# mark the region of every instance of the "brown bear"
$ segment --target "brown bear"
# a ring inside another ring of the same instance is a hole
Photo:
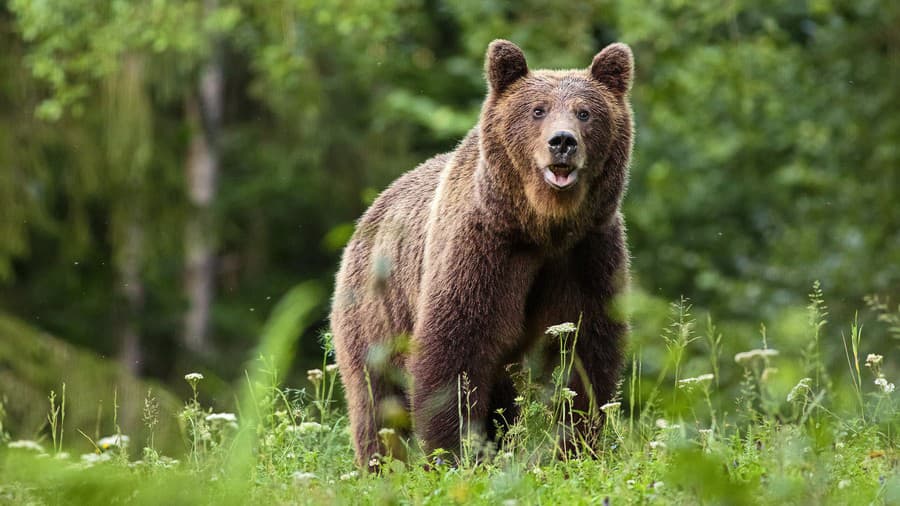
[[[395,414],[411,413],[412,428],[427,452],[440,448],[459,452],[461,423],[480,428],[489,438],[495,434],[493,415],[502,408],[506,421],[515,415],[515,390],[505,365],[518,361],[550,324],[582,321],[575,351],[581,365],[569,384],[576,393],[574,408],[583,414],[576,422],[576,434],[594,430],[599,422],[596,407],[612,398],[620,372],[627,324],[610,309],[614,298],[627,287],[629,261],[620,206],[626,187],[633,134],[632,116],[628,95],[633,75],[633,55],[627,44],[613,43],[598,53],[587,70],[529,70],[523,52],[510,41],[495,40],[488,47],[485,67],[489,88],[478,123],[452,152],[434,157],[399,178],[382,193],[362,217],[344,253],[336,284],[331,317],[337,360],[345,388],[357,460],[364,467],[374,455],[393,451],[380,429],[402,425]],[[469,397],[462,410],[456,401],[463,377]]]

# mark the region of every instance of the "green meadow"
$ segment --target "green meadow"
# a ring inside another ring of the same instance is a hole
[[[266,328],[259,358],[250,364],[229,412],[216,411],[202,401],[208,381],[202,373],[188,372],[183,379],[191,392],[177,409],[163,408],[158,395],[149,388],[140,408],[141,436],[122,433],[116,422],[102,428],[102,439],[66,420],[74,392],[63,384],[47,396],[45,428],[37,440],[23,440],[3,430],[0,470],[0,500],[9,504],[766,504],[896,504],[900,499],[897,441],[900,418],[894,384],[884,373],[900,315],[875,304],[879,322],[866,330],[855,321],[840,325],[828,322],[828,308],[817,285],[812,291],[805,317],[790,336],[761,325],[756,348],[737,350],[709,316],[699,319],[686,299],[671,304],[660,328],[636,324],[629,362],[616,400],[601,407],[606,419],[595,450],[585,445],[566,455],[559,451],[556,438],[572,415],[572,393],[561,379],[571,372],[571,346],[577,338],[578,327],[570,322],[549,328],[546,338],[560,343],[561,360],[548,383],[535,382],[526,366],[516,373],[521,416],[506,430],[497,446],[461,425],[462,451],[458,457],[442,451],[423,456],[415,440],[407,441],[407,460],[384,456],[380,474],[362,472],[354,465],[346,415],[341,406],[340,379],[331,362],[328,334],[323,334],[323,365],[307,371],[305,381],[285,385],[281,372],[289,367],[297,329],[308,315],[303,285],[280,304]],[[161,452],[156,439],[161,423],[175,421],[182,445],[171,453]],[[645,340],[662,342],[662,355],[649,362],[639,343]],[[822,357],[836,350],[842,355],[842,371],[825,367]],[[467,409],[464,377],[458,391],[459,410]],[[631,302],[634,319],[648,303],[637,298]],[[397,437],[390,428],[381,437]]]

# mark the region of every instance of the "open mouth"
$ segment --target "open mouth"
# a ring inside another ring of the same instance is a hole
[[[566,189],[574,185],[578,177],[578,169],[569,165],[551,165],[544,168],[543,175],[546,182],[555,189],[560,190]]]

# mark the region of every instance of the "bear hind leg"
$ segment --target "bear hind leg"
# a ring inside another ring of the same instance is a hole
[[[356,392],[352,399],[348,398],[348,410],[358,465],[371,471],[377,471],[384,456],[404,460],[407,452],[405,442],[409,437],[408,416],[409,409],[405,394],[382,375],[363,367],[354,371],[352,377],[344,379],[346,392]]]

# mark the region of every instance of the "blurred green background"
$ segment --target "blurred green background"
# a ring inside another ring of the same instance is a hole
[[[835,331],[826,351],[836,370],[845,366],[839,336],[870,293],[893,308],[900,290],[900,1],[592,1],[555,5],[535,1],[315,0],[9,0],[0,2],[0,395],[7,397],[8,427],[18,438],[45,435],[46,395],[68,381],[70,395],[82,395],[70,424],[92,427],[111,416],[115,384],[126,425],[137,425],[145,389],[186,398],[185,372],[201,371],[213,405],[230,407],[246,361],[253,358],[264,323],[281,297],[299,282],[312,281],[326,295],[354,221],[387,183],[437,152],[448,151],[475,124],[485,91],[482,70],[484,49],[493,38],[508,38],[524,48],[531,68],[584,68],[604,44],[623,40],[634,49],[637,71],[632,97],[638,131],[625,210],[633,259],[635,328],[632,349],[643,357],[643,374],[654,375],[662,368],[668,302],[689,296],[698,315],[713,314],[728,354],[759,346],[759,323],[767,322],[771,347],[800,348],[808,341],[804,308],[813,280],[821,280]],[[296,360],[300,368],[322,361],[317,335],[326,327],[327,295],[314,301],[319,321],[305,329]],[[872,311],[861,311],[874,351],[896,356],[897,343]]]

